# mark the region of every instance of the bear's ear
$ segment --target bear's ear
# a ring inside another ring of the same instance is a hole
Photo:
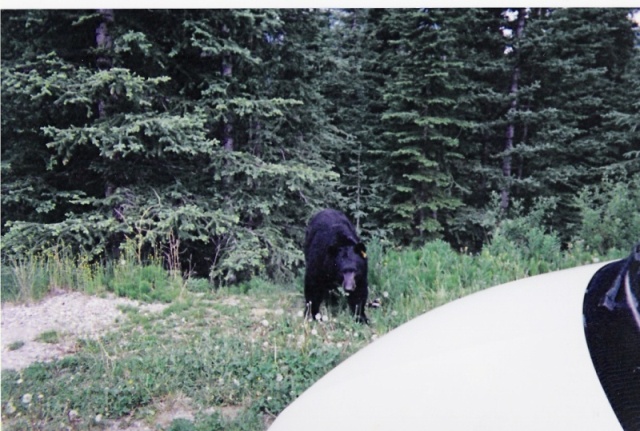
[[[367,258],[366,249],[365,245],[361,242],[358,242],[354,247],[355,252],[359,254],[365,259]]]

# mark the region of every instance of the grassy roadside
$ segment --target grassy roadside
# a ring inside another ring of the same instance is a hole
[[[263,430],[283,408],[328,371],[373,340],[417,315],[450,301],[493,285],[534,274],[590,262],[594,260],[619,257],[620,252],[601,258],[578,247],[566,252],[540,247],[523,250],[507,242],[496,241],[477,256],[454,252],[446,243],[437,241],[416,250],[384,250],[378,242],[369,245],[371,298],[380,298],[382,308],[369,311],[372,326],[356,325],[343,307],[323,309],[324,321],[309,323],[302,318],[303,300],[299,280],[289,285],[278,285],[259,279],[237,287],[211,290],[203,280],[180,280],[160,270],[157,264],[142,265],[124,260],[111,268],[81,266],[83,262],[67,263],[53,278],[51,268],[38,270],[45,286],[69,286],[98,294],[106,290],[143,300],[168,302],[169,306],[161,313],[143,315],[135,306],[121,309],[128,317],[121,326],[98,340],[80,340],[76,355],[47,364],[37,363],[21,371],[3,371],[2,376],[2,423],[6,430],[112,429],[139,420],[154,429],[169,405],[178,405],[189,414],[180,418],[168,417],[159,427],[168,430]],[[36,264],[24,262],[21,270],[35,272]],[[41,268],[52,263],[43,258]]]

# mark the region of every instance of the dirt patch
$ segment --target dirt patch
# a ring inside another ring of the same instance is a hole
[[[167,304],[146,304],[112,295],[101,297],[92,296],[77,292],[65,292],[59,291],[34,304],[19,304],[3,303],[1,311],[1,343],[2,347],[1,362],[2,369],[11,369],[20,370],[35,362],[47,362],[70,355],[76,352],[79,339],[95,339],[114,329],[128,317],[119,308],[126,307],[135,307],[142,313],[160,313],[166,308]],[[153,406],[154,413],[151,418],[141,419],[126,417],[115,420],[93,419],[106,431],[153,431],[170,427],[173,421],[181,418],[192,422],[198,412],[188,397],[178,394],[155,402]],[[206,409],[202,413],[211,414],[217,411],[225,421],[231,422],[237,419],[243,408],[239,406],[224,406]],[[273,313],[280,314],[285,310],[272,311],[265,308],[252,311],[253,318],[261,319]],[[44,332],[55,331],[57,336],[51,344],[37,340]],[[226,306],[239,307],[245,304],[240,298],[230,297],[221,302]],[[266,430],[275,418],[270,415],[263,415],[263,421]],[[10,346],[15,347],[22,344],[19,348],[11,350]]]
[[[139,308],[141,312],[159,312],[166,308],[166,304],[141,304],[135,301],[110,295],[103,298],[92,296],[77,292],[59,292],[33,304],[17,304],[3,303],[1,317],[1,343],[2,347],[1,368],[20,370],[35,362],[46,362],[72,354],[76,351],[77,339],[82,338],[95,339],[122,321],[125,316],[119,307],[128,306]],[[59,335],[56,343],[44,343],[35,339],[46,331],[54,331]]]

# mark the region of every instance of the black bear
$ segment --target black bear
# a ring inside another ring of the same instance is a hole
[[[352,224],[342,212],[331,209],[325,209],[313,216],[307,227],[304,246],[305,262],[305,271],[304,289],[306,305],[306,317],[315,319],[318,314],[321,302],[329,297],[330,292],[340,286],[348,296],[348,305],[358,321],[368,323],[365,313],[365,307],[368,295],[367,273],[368,269],[367,259],[365,246],[359,239]]]
[[[612,407],[624,430],[640,430],[640,242],[633,249],[628,258],[607,264],[596,272],[586,290],[583,307],[586,340],[596,372]]]

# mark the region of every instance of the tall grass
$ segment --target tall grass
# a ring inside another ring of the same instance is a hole
[[[143,300],[171,302],[163,313],[142,315],[135,307],[122,308],[128,317],[121,326],[98,340],[80,340],[76,355],[47,364],[37,363],[20,372],[2,371],[2,413],[4,429],[100,429],[108,421],[142,420],[154,429],[158,414],[166,400],[184,398],[193,413],[193,419],[176,419],[164,428],[172,430],[260,430],[289,403],[333,367],[375,339],[417,315],[455,299],[493,285],[535,274],[622,255],[600,256],[578,242],[563,251],[555,237],[532,229],[518,244],[498,231],[489,247],[476,255],[454,250],[442,241],[431,242],[416,250],[386,248],[377,240],[368,244],[371,298],[380,298],[381,308],[368,310],[372,323],[369,327],[355,323],[344,305],[320,310],[325,316],[321,322],[308,322],[301,316],[304,304],[300,279],[288,285],[278,285],[263,279],[256,279],[238,286],[215,289],[205,280],[176,281],[175,271],[163,271],[159,261],[142,261],[135,247],[124,251],[119,261],[110,266],[92,266],[66,255],[39,257],[15,264],[10,275],[17,278],[16,271],[23,271],[24,296],[56,286],[82,290],[109,291]],[[238,413],[229,417],[224,409],[232,409]]]
[[[554,234],[546,234],[534,228],[527,233],[521,243],[516,243],[499,231],[495,234],[492,242],[479,253],[474,255],[461,251],[455,251],[444,241],[433,241],[418,249],[390,249],[385,252],[379,242],[374,242],[367,247],[373,268],[370,275],[372,295],[381,298],[383,305],[382,317],[387,328],[394,327],[426,311],[461,297],[492,286],[534,275],[600,261],[623,257],[624,253],[614,250],[603,256],[577,242],[562,251],[560,242]]]
[[[105,264],[90,262],[89,257],[85,255],[74,255],[69,248],[62,246],[50,249],[46,253],[27,255],[19,259],[10,260],[2,263],[2,301],[17,301],[26,302],[38,300],[51,291],[59,290],[80,291],[89,294],[97,294],[112,292],[120,296],[147,301],[169,302],[178,297],[185,284],[180,273],[171,266],[166,270],[162,259],[156,256],[143,258],[136,243],[129,241],[122,246],[119,259]],[[173,257],[169,264],[175,264]]]
[[[2,301],[8,300],[29,301],[41,299],[49,291],[58,289],[67,290],[78,290],[93,294],[99,293],[105,290],[106,278],[106,268],[102,265],[95,263],[90,263],[86,257],[73,255],[69,249],[63,246],[49,250],[45,253],[28,255],[2,263]]]

